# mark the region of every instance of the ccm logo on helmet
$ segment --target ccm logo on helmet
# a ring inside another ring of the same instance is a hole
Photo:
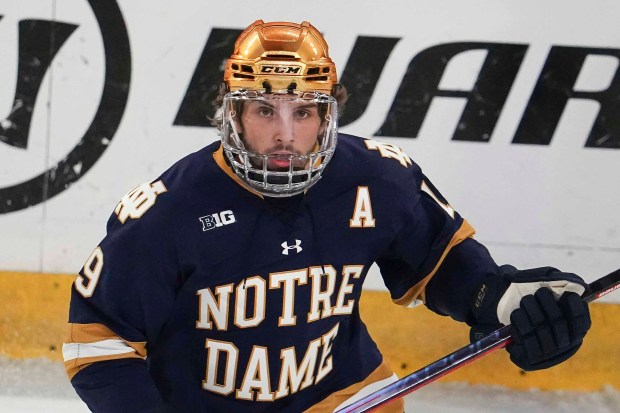
[[[299,74],[301,70],[301,66],[297,66],[267,65],[262,65],[261,68],[261,73],[266,73],[289,74]]]

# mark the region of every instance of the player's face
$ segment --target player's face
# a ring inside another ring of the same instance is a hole
[[[270,170],[288,170],[291,162],[290,155],[308,155],[316,148],[318,137],[321,132],[322,122],[317,103],[309,102],[273,99],[275,100],[256,100],[244,102],[239,128],[246,148],[253,152],[263,155],[282,155],[281,158],[270,156],[267,167]],[[294,160],[293,169],[305,169],[304,160]]]

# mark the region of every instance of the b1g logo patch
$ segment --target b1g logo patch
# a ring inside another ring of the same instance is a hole
[[[199,220],[202,224],[202,230],[206,231],[210,230],[235,223],[236,221],[233,211],[229,210],[223,211],[200,217]]]
[[[129,91],[131,68],[130,46],[124,19],[115,0],[66,0],[56,3],[46,0],[28,1],[0,1],[0,122],[0,214],[21,210],[38,204],[62,192],[83,176],[97,161],[108,147],[117,130],[125,110]]]

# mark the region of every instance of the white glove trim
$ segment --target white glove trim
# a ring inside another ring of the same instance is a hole
[[[497,315],[498,319],[503,325],[507,325],[511,324],[510,317],[511,313],[516,309],[520,307],[521,300],[524,296],[534,294],[539,288],[549,288],[557,301],[564,292],[573,292],[582,295],[585,291],[585,286],[565,280],[557,280],[555,281],[545,281],[525,283],[511,283],[499,301],[497,308]]]

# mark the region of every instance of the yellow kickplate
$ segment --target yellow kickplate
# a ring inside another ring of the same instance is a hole
[[[441,381],[458,381],[473,384],[496,385],[519,389],[596,391],[610,385],[620,390],[620,331],[617,326],[620,319],[620,304],[590,303],[593,326],[578,353],[566,362],[549,369],[532,372],[524,372],[511,363],[507,352],[503,349],[497,350],[443,377]],[[399,377],[409,374],[469,344],[469,327],[450,318],[436,315],[423,306],[411,309],[394,305],[386,292],[364,291],[360,305],[361,316],[385,357]]]
[[[6,272],[0,272],[0,355],[13,358],[24,358],[45,357],[55,360],[62,360],[62,342],[66,329],[71,285],[76,275],[67,275]]]
[[[567,362],[547,370],[525,373],[511,363],[506,352],[500,349],[444,377],[442,381],[459,381],[474,384],[497,385],[518,389],[567,390],[597,391],[608,385],[620,389],[620,344],[620,330],[617,326],[620,319],[620,304],[590,303],[593,326],[579,352]],[[62,360],[62,341],[65,334],[71,285],[76,275],[0,272],[0,356],[12,358],[29,358],[44,357],[54,360]],[[364,291],[360,305],[361,315],[388,362],[400,378],[468,344],[468,327],[449,318],[436,315],[422,306],[414,309],[406,308],[393,304],[387,292]]]

